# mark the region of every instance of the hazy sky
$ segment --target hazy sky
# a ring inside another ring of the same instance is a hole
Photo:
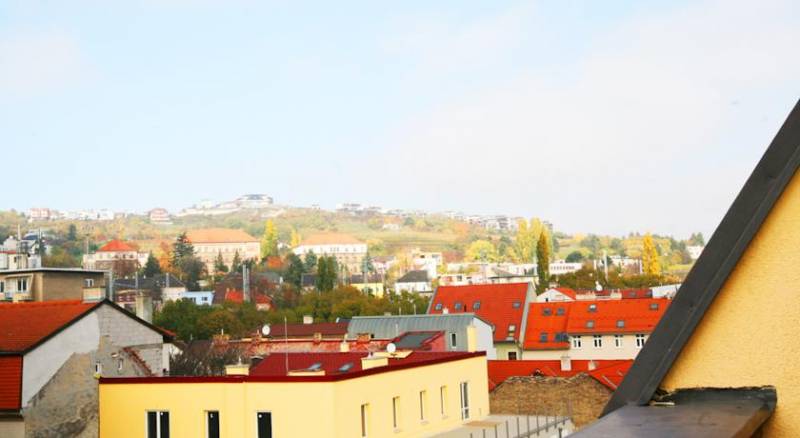
[[[330,206],[351,201],[391,207],[540,216],[566,231],[617,233],[648,230],[685,236],[696,230],[713,230],[800,94],[800,7],[797,1],[588,2],[422,1],[386,2],[208,0],[72,1],[0,0],[0,145],[4,175],[0,209],[46,206],[59,209],[106,208],[137,211],[162,206],[175,211],[203,199],[226,200],[243,193],[269,193],[281,204]]]

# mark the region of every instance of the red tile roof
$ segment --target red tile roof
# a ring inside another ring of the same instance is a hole
[[[492,390],[510,377],[539,375],[544,376],[569,378],[584,372],[613,391],[617,387],[632,364],[634,360],[598,360],[594,361],[595,370],[590,370],[590,360],[571,360],[571,370],[567,371],[561,370],[561,360],[520,360],[516,361],[498,360],[490,360],[487,367],[489,376],[489,390]]]
[[[655,328],[671,301],[667,299],[641,299],[581,301],[572,302],[566,329],[567,333],[576,334],[651,333]]]
[[[566,334],[566,329],[572,302],[549,302],[547,303],[530,303],[529,308],[528,317],[523,347],[526,350],[542,350],[565,349],[569,349],[569,340]],[[544,335],[545,342],[542,341]]]
[[[137,251],[137,249],[127,243],[117,239],[115,239],[105,244],[105,245],[98,249],[98,252],[128,252]]]
[[[258,240],[242,230],[236,229],[211,228],[209,229],[199,229],[187,231],[187,237],[190,242],[195,243],[235,243],[258,242]]]
[[[22,303],[0,303],[0,352],[24,352],[37,344],[69,323],[77,319],[101,303],[85,303],[79,300],[71,301],[57,301]]]
[[[556,287],[555,290],[573,299],[573,300],[576,299],[577,293],[576,291],[570,288],[562,287]]]
[[[277,338],[286,336],[288,328],[288,337],[311,337],[316,333],[320,333],[324,336],[333,336],[342,337],[348,333],[348,322],[324,322],[323,323],[301,324],[303,323],[287,324],[275,324],[271,326],[271,330],[270,337]]]
[[[7,410],[19,410],[21,406],[22,368],[22,355],[16,355],[14,356],[0,356],[0,411]]]
[[[511,341],[519,341],[525,305],[529,283],[509,283],[507,284],[487,284],[460,286],[442,286],[438,287],[431,303],[429,314],[441,314],[446,307],[450,313],[472,312],[494,325],[494,342]],[[511,324],[516,325],[512,335],[509,339],[509,328]],[[479,302],[479,307],[475,308],[475,302]]]
[[[244,299],[244,292],[240,290],[225,290],[224,300],[233,302],[238,303],[242,303]],[[254,293],[253,296],[254,302],[257,304],[265,304],[272,305],[272,299],[268,296],[261,293]]]

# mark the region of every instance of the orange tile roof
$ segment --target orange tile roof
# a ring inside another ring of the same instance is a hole
[[[576,291],[570,288],[562,287],[556,287],[555,290],[573,299],[573,300],[576,299],[577,293]]]
[[[529,307],[528,317],[523,347],[526,350],[538,350],[569,349],[569,341],[566,335],[566,329],[572,302],[549,302],[547,303],[531,303]],[[542,343],[542,334],[546,335],[546,340]]]
[[[5,410],[19,410],[21,406],[22,372],[22,355],[16,355],[14,356],[0,356],[0,411]]]
[[[232,289],[230,290],[226,290],[224,296],[224,301],[229,301],[237,303],[242,303],[244,300],[244,292],[241,290],[236,290]],[[264,294],[260,293],[254,293],[253,297],[255,304],[265,304],[272,305],[272,299],[268,296]]]
[[[100,248],[99,247],[98,252],[127,252],[136,251],[138,250],[129,244],[118,239],[113,239]]]
[[[450,313],[456,313],[471,312],[494,325],[494,341],[498,342],[519,340],[522,327],[524,310],[529,283],[508,283],[506,284],[487,284],[460,286],[441,286],[437,288],[429,309],[429,314],[441,314],[446,307]],[[509,338],[509,325],[516,325],[511,337]]]
[[[539,375],[544,376],[569,378],[584,372],[613,391],[617,387],[632,364],[634,360],[571,360],[571,370],[567,371],[561,370],[561,360],[519,360],[515,361],[499,360],[488,360],[487,367],[489,378],[489,387],[490,391],[511,377],[521,377]],[[591,361],[594,362],[595,370],[589,370]]]
[[[671,302],[669,299],[642,299],[636,299],[577,301],[572,303],[566,330],[569,334],[640,333],[649,333],[653,331]],[[617,325],[621,322],[622,326]]]
[[[6,303],[0,304],[0,352],[12,352],[21,353],[26,351],[59,330],[64,326],[82,316],[101,303],[85,303],[79,300],[70,301],[54,301],[23,303]]]
[[[187,231],[187,237],[190,242],[195,243],[233,243],[258,242],[258,240],[244,231],[237,229],[213,228],[207,229],[199,229]]]
[[[318,233],[310,236],[301,241],[300,246],[321,245],[328,245],[361,244],[365,243],[350,235],[341,233]]]

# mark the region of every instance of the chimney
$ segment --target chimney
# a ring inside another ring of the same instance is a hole
[[[571,358],[568,356],[562,356],[560,360],[561,364],[561,371],[571,371]]]
[[[304,315],[303,318],[303,324],[308,325],[313,324],[313,316],[311,315]]]
[[[135,298],[135,310],[136,316],[149,323],[152,323],[153,309],[152,297],[142,294],[138,294]]]
[[[467,326],[467,352],[474,352],[478,350],[477,341],[477,328],[473,325]]]
[[[361,358],[362,370],[366,370],[368,369],[375,368],[388,365],[388,357],[373,356],[371,353],[370,355]]]

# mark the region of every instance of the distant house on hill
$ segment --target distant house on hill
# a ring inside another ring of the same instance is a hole
[[[305,239],[293,250],[295,254],[302,257],[309,253],[313,253],[318,256],[333,256],[341,266],[345,266],[352,273],[360,273],[364,269],[362,265],[367,252],[367,244],[350,235],[339,233],[321,233],[309,236]]]
[[[429,279],[427,270],[412,270],[396,280],[395,285],[395,290],[398,292],[412,292],[422,294],[432,294],[432,288],[430,279]]]
[[[260,257],[260,241],[242,230],[236,229],[212,228],[210,229],[200,229],[187,231],[187,237],[194,247],[195,253],[205,264],[208,272],[214,272],[214,263],[220,253],[225,264],[230,267],[237,253],[241,261],[248,260],[258,261]]]
[[[147,252],[140,252],[137,247],[130,243],[117,239],[110,241],[98,249],[95,253],[83,255],[83,268],[91,270],[102,270],[113,271],[116,276],[120,277],[133,274],[145,264],[149,255]]]

